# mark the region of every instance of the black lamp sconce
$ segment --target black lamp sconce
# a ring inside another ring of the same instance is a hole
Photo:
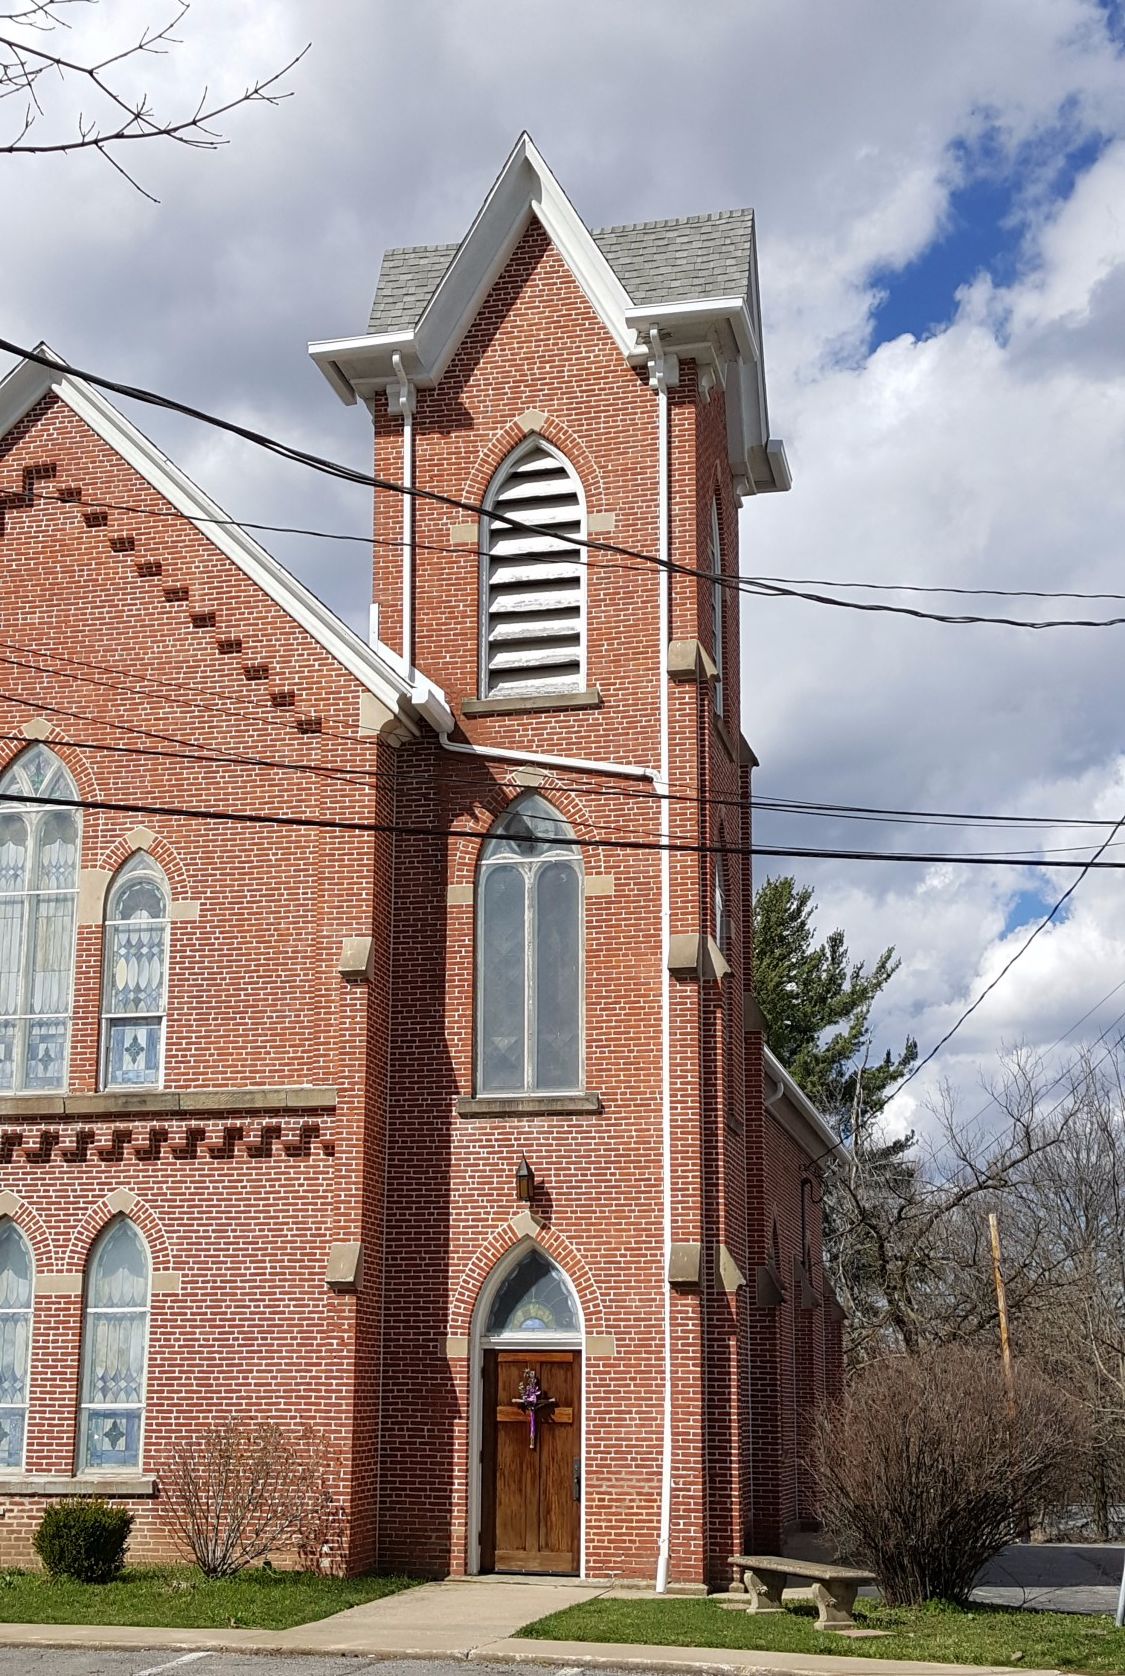
[[[533,1202],[535,1190],[535,1174],[526,1157],[522,1157],[516,1171],[516,1200],[522,1205],[530,1206]]]

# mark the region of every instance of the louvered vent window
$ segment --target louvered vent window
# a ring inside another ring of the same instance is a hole
[[[585,511],[581,485],[567,461],[536,437],[508,458],[494,481],[486,505],[521,525],[538,526],[543,533],[528,533],[492,518],[485,521],[483,539],[482,695],[492,697],[582,690],[585,685],[585,593],[582,549],[575,543],[585,536]]]

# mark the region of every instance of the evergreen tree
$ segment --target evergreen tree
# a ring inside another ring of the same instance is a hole
[[[893,947],[886,948],[869,971],[862,961],[852,963],[842,929],[833,930],[822,942],[815,942],[813,889],[785,875],[765,880],[754,899],[754,963],[756,996],[763,1015],[767,1043],[807,1095],[845,1140],[851,1140],[858,1116],[861,1142],[864,1123],[878,1117],[899,1080],[917,1059],[917,1042],[908,1035],[900,1055],[873,1056],[870,1017],[873,1004],[900,966]],[[895,1151],[903,1151],[910,1141],[895,1144]]]

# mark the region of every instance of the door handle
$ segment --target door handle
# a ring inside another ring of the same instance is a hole
[[[573,1498],[576,1502],[581,1500],[581,1492],[582,1488],[581,1477],[581,1461],[576,1457],[572,1465],[572,1484]]]

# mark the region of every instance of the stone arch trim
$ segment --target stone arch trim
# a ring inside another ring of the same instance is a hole
[[[509,454],[532,434],[539,436],[563,453],[580,480],[585,498],[587,515],[606,512],[604,483],[597,462],[581,439],[566,425],[546,413],[538,413],[535,426],[527,426],[516,416],[492,434],[483,444],[466,478],[463,498],[474,504],[481,504],[495,475]]]
[[[602,1337],[606,1333],[603,1305],[595,1282],[586,1261],[566,1237],[549,1225],[538,1225],[528,1212],[497,1228],[466,1265],[450,1306],[448,1333],[452,1336],[467,1336],[471,1333],[474,1311],[483,1287],[499,1263],[515,1248],[521,1245],[536,1245],[564,1271],[580,1302],[587,1337]]]
[[[146,853],[159,865],[167,879],[173,902],[186,899],[190,894],[190,886],[186,870],[178,852],[168,840],[159,834],[150,833],[150,828],[135,828],[115,840],[101,856],[96,865],[111,877],[135,854]]]
[[[533,786],[519,777],[522,771],[518,765],[514,765],[502,778],[493,780],[488,789],[475,797],[469,812],[472,818],[471,831],[485,834],[496,824],[519,797],[536,792],[551,803],[568,822],[581,842],[580,854],[586,876],[611,872],[606,863],[606,852],[597,845],[597,826],[580,794],[570,789],[566,783],[545,770],[542,781]],[[483,846],[453,845],[448,882],[471,887],[475,882],[479,855]]]
[[[171,1249],[162,1225],[154,1211],[130,1189],[122,1187],[110,1192],[87,1209],[74,1230],[63,1265],[66,1271],[84,1271],[91,1251],[102,1230],[120,1216],[124,1216],[135,1224],[148,1243],[153,1274],[171,1272],[174,1268]]]
[[[59,758],[71,775],[81,801],[93,801],[99,798],[99,788],[91,766],[87,759],[57,726],[52,724],[27,734],[20,740],[5,742],[0,748],[0,776],[7,772],[14,762],[27,751],[41,744]]]
[[[39,1213],[21,1197],[10,1190],[5,1190],[0,1193],[0,1223],[6,1219],[11,1220],[25,1237],[32,1251],[36,1276],[54,1269],[54,1247],[47,1227]]]

